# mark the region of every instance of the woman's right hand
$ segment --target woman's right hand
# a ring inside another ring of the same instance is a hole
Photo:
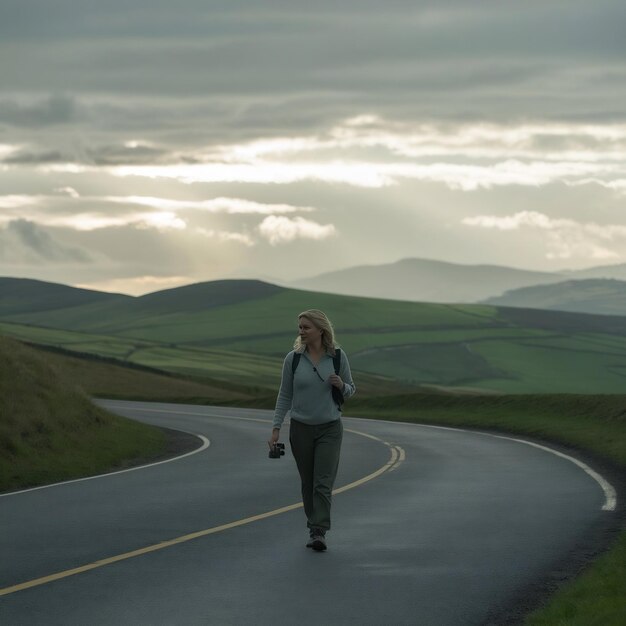
[[[270,450],[273,449],[274,445],[278,442],[280,433],[280,429],[274,428],[271,435],[270,439],[268,443]]]

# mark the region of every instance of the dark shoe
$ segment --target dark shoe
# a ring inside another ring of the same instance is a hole
[[[307,548],[312,548],[317,533],[322,533],[321,529],[314,528],[310,528],[309,531],[309,540],[306,545]]]
[[[327,548],[324,531],[320,529],[315,529],[312,533],[311,539],[310,543],[313,550],[318,551],[325,551]]]

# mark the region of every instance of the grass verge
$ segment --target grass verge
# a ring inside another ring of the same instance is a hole
[[[46,360],[42,354],[15,341],[0,337],[0,491],[23,488],[100,473],[159,456],[165,451],[166,437],[161,430],[113,415],[93,405],[87,395],[77,387],[75,382]]]
[[[626,623],[626,604],[624,600],[624,581],[626,581],[626,532],[622,532],[613,548],[594,562],[592,566],[553,597],[547,605],[528,616],[525,623],[529,626],[621,626]]]

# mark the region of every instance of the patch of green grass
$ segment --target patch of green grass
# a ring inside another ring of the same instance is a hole
[[[529,626],[623,626],[626,622],[626,604],[624,600],[626,575],[626,532],[622,532],[614,547],[594,562],[593,566],[565,588],[546,606],[529,615],[525,623]]]
[[[626,366],[626,351],[619,353],[615,349],[608,353],[572,348],[543,346],[537,339],[531,342],[513,342],[491,341],[475,342],[471,344],[474,352],[481,355],[494,367],[509,374],[509,378],[499,380],[485,379],[475,384],[479,387],[510,393],[578,393],[582,391],[597,393],[619,393],[626,389],[626,376],[618,368]]]
[[[113,415],[93,405],[85,394],[44,356],[15,341],[0,336],[0,490],[16,489],[99,473],[139,458],[151,458],[161,454],[165,446],[165,435],[158,429]]]
[[[373,373],[382,374],[386,373],[395,378],[442,385],[471,385],[485,378],[506,377],[506,373],[492,368],[486,359],[476,354],[465,344],[432,344],[428,343],[385,349],[377,349],[350,356],[351,364],[354,368]]]
[[[119,361],[87,355],[76,355],[69,351],[48,349],[34,346],[46,361],[58,371],[63,373],[64,378],[71,380],[91,396],[106,398],[122,398],[132,400],[142,400],[180,402],[189,402],[191,398],[203,399],[210,398],[216,403],[247,399],[255,395],[256,390],[207,378],[194,380],[189,378],[172,375],[164,371],[149,371],[131,366]]]
[[[264,385],[269,383],[274,383],[282,368],[282,358],[264,356],[247,353],[236,353],[225,350],[198,349],[194,347],[182,348],[162,346],[152,346],[134,352],[128,359],[132,362],[186,375],[203,376],[210,377],[215,380],[223,380],[246,384]]]
[[[445,393],[417,393],[384,398],[360,398],[356,396],[345,406],[348,415],[422,423],[489,429],[522,434],[541,439],[565,444],[594,454],[619,465],[626,466],[626,395],[578,395],[574,394],[506,395],[459,394]]]

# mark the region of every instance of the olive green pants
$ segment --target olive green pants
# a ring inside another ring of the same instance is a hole
[[[338,469],[343,432],[343,426],[340,419],[318,425],[308,425],[291,418],[289,439],[292,452],[295,459],[301,479],[302,493],[302,498],[309,528],[320,528],[325,531],[331,528],[330,513],[333,488]]]

